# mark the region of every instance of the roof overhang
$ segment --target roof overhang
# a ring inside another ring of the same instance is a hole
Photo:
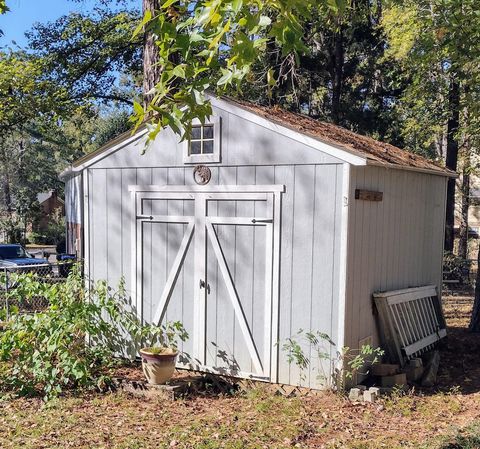
[[[374,160],[367,159],[367,165],[369,166],[382,167],[388,169],[393,169],[400,170],[398,169],[409,171],[446,177],[451,178],[458,178],[459,176],[458,174],[449,170],[445,169],[434,170],[434,169],[416,167],[408,166],[402,166],[395,164],[391,164]]]

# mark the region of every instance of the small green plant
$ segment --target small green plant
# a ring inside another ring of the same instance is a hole
[[[179,340],[185,342],[189,337],[181,322],[177,321],[173,322],[167,322],[159,326],[155,325],[145,325],[139,328],[139,332],[135,333],[135,329],[132,329],[135,336],[145,345],[149,348],[150,352],[158,354],[162,353],[166,348],[177,349]]]
[[[317,372],[316,378],[320,382],[326,382],[333,378],[334,387],[339,390],[343,390],[344,386],[343,378],[350,379],[357,374],[367,374],[369,370],[363,371],[367,366],[378,362],[385,352],[380,348],[374,348],[369,345],[364,345],[358,350],[353,350],[345,346],[341,351],[337,351],[332,358],[331,349],[336,346],[332,340],[327,334],[317,331],[310,331],[306,332],[301,328],[294,337],[289,337],[282,346],[282,350],[286,352],[288,364],[294,363],[300,370],[300,378],[303,382],[306,378],[306,370],[311,366],[311,360],[304,352],[302,343],[308,345],[311,349],[317,361],[317,366],[311,369]],[[323,361],[331,361],[333,366],[341,366],[341,369],[335,369],[331,372],[326,373],[323,367]]]
[[[52,283],[44,282],[32,273],[16,276],[16,287],[9,292],[11,299],[45,298],[49,305],[44,311],[32,314],[11,314],[5,331],[0,334],[0,363],[4,363],[6,368],[0,380],[0,388],[24,395],[40,394],[46,399],[51,399],[67,389],[76,388],[104,388],[109,385],[112,370],[118,363],[118,355],[126,353],[128,348],[137,347],[146,341],[152,344],[158,341],[175,347],[177,337],[185,340],[188,336],[180,323],[168,323],[162,326],[143,325],[129,305],[123,282],[115,293],[104,282],[99,282],[86,290],[80,271],[76,266],[65,283]]]

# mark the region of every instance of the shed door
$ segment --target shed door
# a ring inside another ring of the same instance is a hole
[[[181,321],[189,334],[189,341],[181,348],[187,357],[180,361],[183,366],[235,376],[273,380],[271,366],[276,366],[276,338],[278,327],[278,293],[275,289],[275,255],[279,255],[276,249],[274,213],[275,193],[204,193],[136,192],[136,264],[134,275],[137,280],[137,299],[144,320],[150,322]]]
[[[270,371],[272,340],[272,274],[273,252],[273,194],[263,194],[236,196],[219,194],[210,196],[207,201],[207,210],[205,223],[206,237],[206,365],[214,367],[217,372],[243,377],[250,377],[270,379]]]

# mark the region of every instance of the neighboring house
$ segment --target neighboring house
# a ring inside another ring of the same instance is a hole
[[[37,201],[40,206],[40,215],[34,226],[36,231],[39,232],[45,231],[48,227],[48,226],[54,215],[59,213],[63,216],[65,213],[65,205],[64,200],[60,198],[55,190],[50,190],[50,191],[37,194]]]
[[[62,176],[66,183],[68,229],[73,231],[69,242],[82,238],[87,280],[105,280],[114,288],[123,277],[139,317],[148,322],[181,321],[191,337],[179,348],[190,357],[180,359],[179,366],[286,384],[303,384],[314,387],[322,383],[321,374],[329,374],[343,347],[358,348],[365,344],[380,344],[372,302],[372,292],[434,284],[441,289],[446,189],[447,179],[456,175],[419,156],[336,126],[276,108],[266,108],[232,100],[212,98],[213,117],[203,126],[195,122],[191,143],[183,142],[169,129],[164,129],[142,157],[148,129],[124,135],[73,164]],[[303,350],[311,362],[305,373],[291,363],[282,347],[287,338],[294,338],[301,329],[327,333],[336,346],[321,340],[317,348],[300,339]],[[317,360],[317,349],[327,354],[326,359]]]
[[[479,238],[480,234],[480,177],[475,172],[470,175],[470,190],[468,222],[469,234],[470,241],[468,247],[469,248],[468,257],[471,260],[476,261],[477,257],[478,243],[477,239]],[[461,222],[461,217],[462,195],[461,191],[462,175],[461,173],[457,182],[455,209],[455,234],[458,238]]]

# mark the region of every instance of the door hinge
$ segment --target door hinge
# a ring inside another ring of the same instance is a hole
[[[273,219],[252,219],[252,223],[273,223]]]

